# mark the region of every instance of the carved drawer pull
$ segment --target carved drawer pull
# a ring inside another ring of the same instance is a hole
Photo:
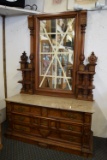
[[[71,137],[70,136],[69,141],[73,142],[74,140],[75,139]]]
[[[69,114],[68,112],[67,117],[70,118],[76,119],[76,116],[70,113]]]
[[[19,112],[23,112],[25,110],[23,109],[25,108],[21,107],[17,109]]]
[[[44,121],[42,121],[41,124],[44,125],[48,125],[48,122]]]
[[[19,121],[24,121],[26,119],[23,117],[19,117]]]
[[[20,130],[25,131],[27,129],[20,127]]]
[[[69,131],[70,130],[73,130],[73,127],[72,126],[68,126]]]

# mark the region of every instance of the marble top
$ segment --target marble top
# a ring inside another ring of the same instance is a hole
[[[47,107],[52,108],[60,109],[69,110],[83,112],[94,113],[94,102],[88,101],[79,100],[71,98],[66,98],[54,97],[39,95],[35,95],[21,94],[17,94],[17,95],[7,98],[6,101],[19,103],[21,104],[25,104],[34,105]]]

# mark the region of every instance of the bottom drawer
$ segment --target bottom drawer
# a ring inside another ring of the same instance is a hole
[[[82,144],[82,137],[80,136],[76,136],[68,134],[62,133],[60,135],[61,140],[68,141],[66,142],[73,143]]]

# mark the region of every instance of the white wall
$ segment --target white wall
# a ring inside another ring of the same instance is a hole
[[[20,68],[20,62],[19,64],[21,54],[25,51],[29,57],[30,51],[30,35],[29,31],[28,26],[27,16],[19,16],[17,17],[10,17],[6,18],[6,48],[7,66],[7,85],[8,97],[13,95],[19,93],[21,88],[21,85],[17,83],[18,81],[22,79],[22,76],[20,71],[17,71],[18,68]]]
[[[95,86],[94,94],[95,104],[95,113],[93,116],[93,123],[92,128],[94,131],[94,135],[100,136],[107,137],[107,97],[107,17],[107,10],[103,11],[100,11],[88,12],[88,22],[86,36],[85,52],[86,58],[93,50],[98,58],[98,60],[96,68],[96,73],[94,82]]]
[[[94,82],[95,86],[94,94],[95,104],[95,113],[93,114],[92,129],[94,131],[94,135],[96,136],[103,137],[107,137],[107,108],[106,104],[107,96],[107,18],[106,20],[107,15],[107,10],[103,11],[93,11],[88,12],[88,21],[86,34],[85,53],[86,58],[90,55],[93,50],[98,58],[97,66],[96,67],[96,73]],[[30,49],[30,39],[29,30],[27,26],[27,16],[19,16],[21,17],[6,18],[6,46],[7,66],[7,79],[8,97],[9,97],[16,94],[20,92],[21,85],[16,82],[21,79],[21,73],[16,69],[20,67],[19,66],[20,56],[23,51],[26,51],[29,55]],[[0,76],[1,74],[0,83],[0,99],[4,100],[3,76],[2,78],[3,73],[2,64],[2,37],[0,36]],[[1,17],[0,19],[0,35],[3,35],[2,34],[1,21]]]
[[[0,122],[5,120],[5,108],[4,93],[4,87],[3,72],[3,55],[2,57],[3,53],[2,38],[2,19],[0,16],[0,108],[1,112],[0,110],[1,113]]]

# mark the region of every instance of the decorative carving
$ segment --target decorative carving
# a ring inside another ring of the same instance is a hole
[[[92,90],[95,88],[93,84],[93,80],[95,72],[95,68],[97,60],[97,58],[94,53],[93,51],[90,57],[88,57],[88,59],[89,63],[86,65],[84,65],[84,70],[80,70],[82,68],[79,68],[78,74],[78,78],[77,91],[77,98],[80,99],[84,100],[88,100],[92,101],[93,99],[93,94]],[[80,62],[80,65],[83,64],[83,60],[82,63]],[[81,61],[81,59],[79,60]]]
[[[34,92],[34,67],[33,62],[34,56],[32,55],[29,56],[30,62],[26,61],[28,60],[28,57],[24,51],[21,56],[21,61],[19,62],[20,64],[20,69],[17,69],[23,72],[22,73],[22,80],[21,80],[17,82],[22,84],[21,94],[22,93],[26,93],[33,94]]]
[[[25,69],[26,68],[28,63],[27,62],[28,57],[27,56],[25,51],[21,54],[23,55],[19,58],[21,58],[20,65],[21,69]]]
[[[85,58],[84,53],[84,47],[85,35],[86,25],[87,21],[86,16],[87,18],[86,14],[88,13],[84,12],[84,15],[82,12],[82,16],[80,13],[80,20],[81,34],[81,52],[79,57],[80,63],[79,67],[79,71],[84,71],[85,70],[85,66],[84,63],[83,63]]]

